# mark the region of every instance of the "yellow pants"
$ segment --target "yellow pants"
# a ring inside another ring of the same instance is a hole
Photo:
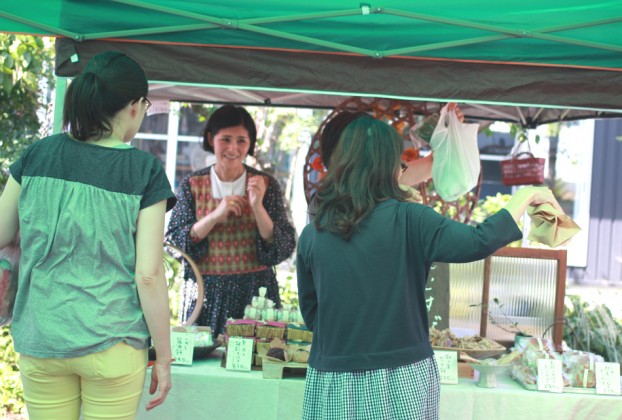
[[[85,420],[94,419],[134,419],[142,393],[147,365],[147,350],[137,350],[126,344],[120,343],[107,350],[82,357],[59,359],[44,359],[20,355],[19,365],[28,415],[31,420],[68,420],[79,419],[81,408]]]

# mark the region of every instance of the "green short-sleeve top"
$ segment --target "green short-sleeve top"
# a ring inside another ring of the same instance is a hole
[[[11,175],[21,186],[18,208],[22,251],[17,299],[15,304],[11,331],[16,351],[33,357],[50,358],[65,358],[82,356],[104,350],[122,341],[139,349],[146,348],[149,334],[139,301],[135,283],[135,236],[139,211],[163,200],[167,200],[167,211],[175,205],[175,197],[161,164],[153,155],[132,147],[113,148],[77,141],[63,133],[36,141],[10,168]]]

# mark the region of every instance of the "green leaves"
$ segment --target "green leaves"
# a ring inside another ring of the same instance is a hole
[[[603,304],[591,308],[589,304],[581,300],[580,296],[572,295],[567,296],[565,310],[565,322],[563,338],[572,349],[587,351],[601,355],[606,361],[622,363],[622,325],[619,320],[614,319],[610,310]]]
[[[41,110],[46,111],[54,84],[53,73],[53,50],[51,41],[44,41],[41,37],[0,34],[0,189],[2,189],[8,177],[8,166],[16,160],[26,147],[41,136],[42,121],[37,113]]]
[[[280,294],[282,304],[291,304],[294,306],[299,306],[297,288],[295,275],[295,266],[292,259],[288,259],[279,265],[276,269],[276,273],[279,286],[279,296]]]
[[[517,124],[510,124],[510,134],[519,142],[524,142],[528,140],[528,129]],[[537,145],[540,141],[540,136],[536,135],[534,139],[534,140]]]
[[[18,356],[14,349],[9,326],[5,326],[0,328],[0,415],[5,415],[11,413],[21,413],[25,412],[25,405],[23,401],[23,395],[22,386],[19,377],[19,369],[17,365]]]

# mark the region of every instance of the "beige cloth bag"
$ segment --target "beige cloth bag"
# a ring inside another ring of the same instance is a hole
[[[529,240],[541,243],[554,248],[564,243],[578,233],[581,229],[571,218],[562,212],[556,209],[551,204],[545,203],[534,207],[530,207],[527,212],[531,219],[531,228],[528,237]]]

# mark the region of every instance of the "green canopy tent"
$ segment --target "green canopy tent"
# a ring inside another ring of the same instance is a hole
[[[93,54],[108,49],[122,50],[140,62],[152,82],[151,97],[171,99],[260,104],[333,107],[348,96],[381,97],[421,101],[424,107],[438,107],[437,101],[459,100],[466,115],[473,118],[514,121],[527,127],[558,120],[622,116],[622,95],[614,94],[622,82],[622,2],[597,0],[495,2],[484,0],[434,2],[406,0],[386,0],[375,4],[349,0],[316,0],[308,3],[277,0],[224,2],[211,0],[109,0],[4,0],[0,12],[0,31],[57,36],[57,75],[70,77],[76,74]]]

